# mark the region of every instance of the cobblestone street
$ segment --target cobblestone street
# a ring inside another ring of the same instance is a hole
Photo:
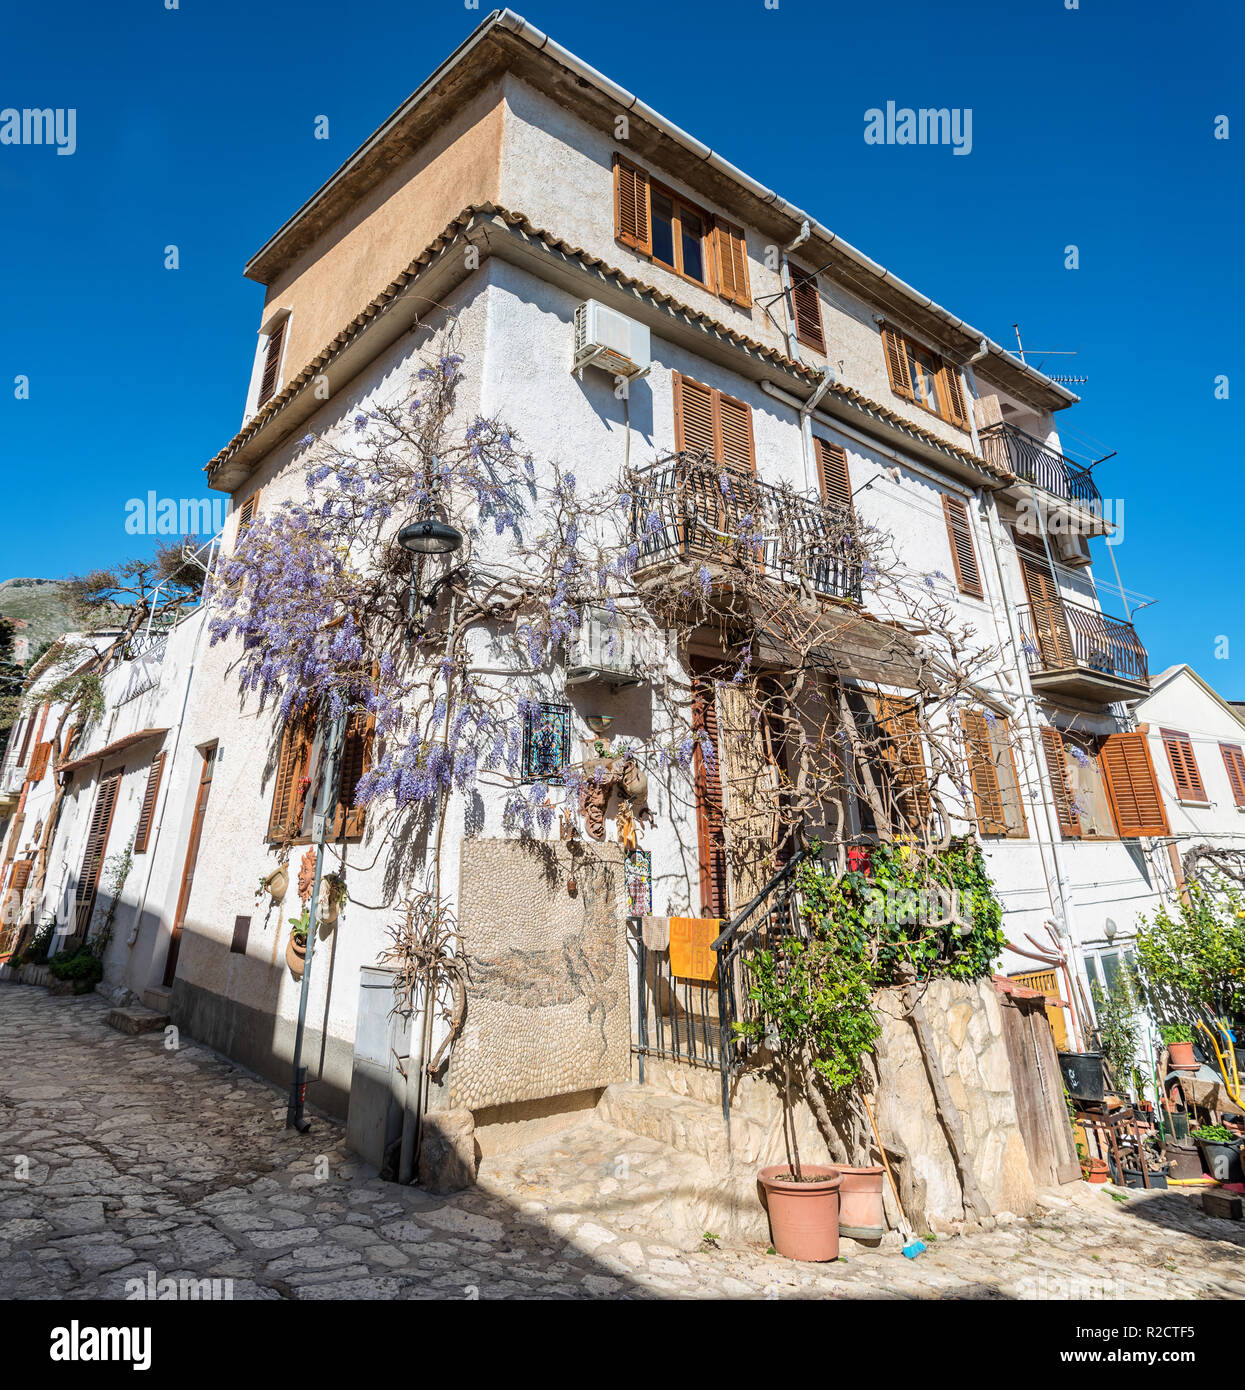
[[[0,1291],[6,1299],[124,1298],[127,1279],[232,1279],[234,1298],[854,1297],[977,1298],[1054,1297],[1241,1298],[1245,1293],[1241,1224],[1203,1217],[1195,1196],[1173,1191],[1148,1197],[1077,1185],[1049,1198],[1042,1216],[931,1243],[928,1253],[910,1262],[895,1249],[861,1252],[830,1266],[799,1265],[766,1254],[763,1246],[679,1251],[635,1215],[678,1181],[678,1154],[594,1121],[484,1165],[479,1188],[451,1199],[381,1182],[347,1153],[340,1128],[318,1119],[307,1137],[283,1129],[284,1096],[193,1043],[166,1051],[160,1033],[127,1038],[105,1026],[106,1006],[98,997],[53,997],[35,986],[0,985]],[[628,1178],[613,1177],[616,1156],[626,1155]]]

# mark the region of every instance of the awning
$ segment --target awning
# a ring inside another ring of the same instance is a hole
[[[119,752],[147,739],[164,736],[168,732],[168,728],[146,728],[124,736],[90,753],[63,764],[58,771],[62,774],[71,773],[94,762],[105,759]]]

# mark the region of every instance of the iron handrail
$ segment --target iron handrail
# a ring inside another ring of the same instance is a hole
[[[1030,669],[1038,672],[1064,669],[1070,665],[1108,675],[1116,675],[1141,682],[1148,679],[1148,655],[1132,623],[1087,606],[1062,599],[1058,606],[1043,606],[1046,620],[1040,621],[1031,604],[1018,605],[1017,610],[1024,650]],[[1065,650],[1071,651],[1074,660],[1070,663],[1064,659]]]
[[[984,456],[993,464],[1009,469],[1019,477],[1053,495],[1088,507],[1101,509],[1102,497],[1089,469],[1077,464],[1035,437],[1013,425],[1002,423],[982,429],[979,435]]]

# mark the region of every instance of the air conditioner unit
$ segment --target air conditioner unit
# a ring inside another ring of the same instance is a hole
[[[632,380],[646,375],[651,367],[650,331],[646,326],[594,300],[586,300],[576,309],[574,354],[572,370],[577,371],[588,365],[595,365],[615,375]]]
[[[1053,536],[1055,552],[1062,563],[1071,568],[1078,568],[1090,565],[1092,560],[1087,537],[1079,533],[1064,529]]]
[[[589,607],[584,610],[578,632],[568,644],[565,682],[568,686],[594,683],[628,686],[642,683],[654,667],[659,652],[658,633],[622,615],[597,607]]]

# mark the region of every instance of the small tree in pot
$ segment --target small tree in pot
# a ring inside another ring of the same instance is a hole
[[[790,1258],[827,1261],[838,1256],[838,1169],[801,1161],[794,1098],[810,1094],[819,1081],[837,1092],[859,1081],[863,1057],[871,1050],[880,1029],[871,1009],[871,988],[866,963],[842,956],[831,942],[814,935],[808,938],[790,937],[756,955],[749,965],[749,997],[756,1009],[752,1018],[734,1024],[738,1034],[768,1048],[781,1095],[787,1163],[763,1169],[759,1178],[765,1189],[775,1248]]]

